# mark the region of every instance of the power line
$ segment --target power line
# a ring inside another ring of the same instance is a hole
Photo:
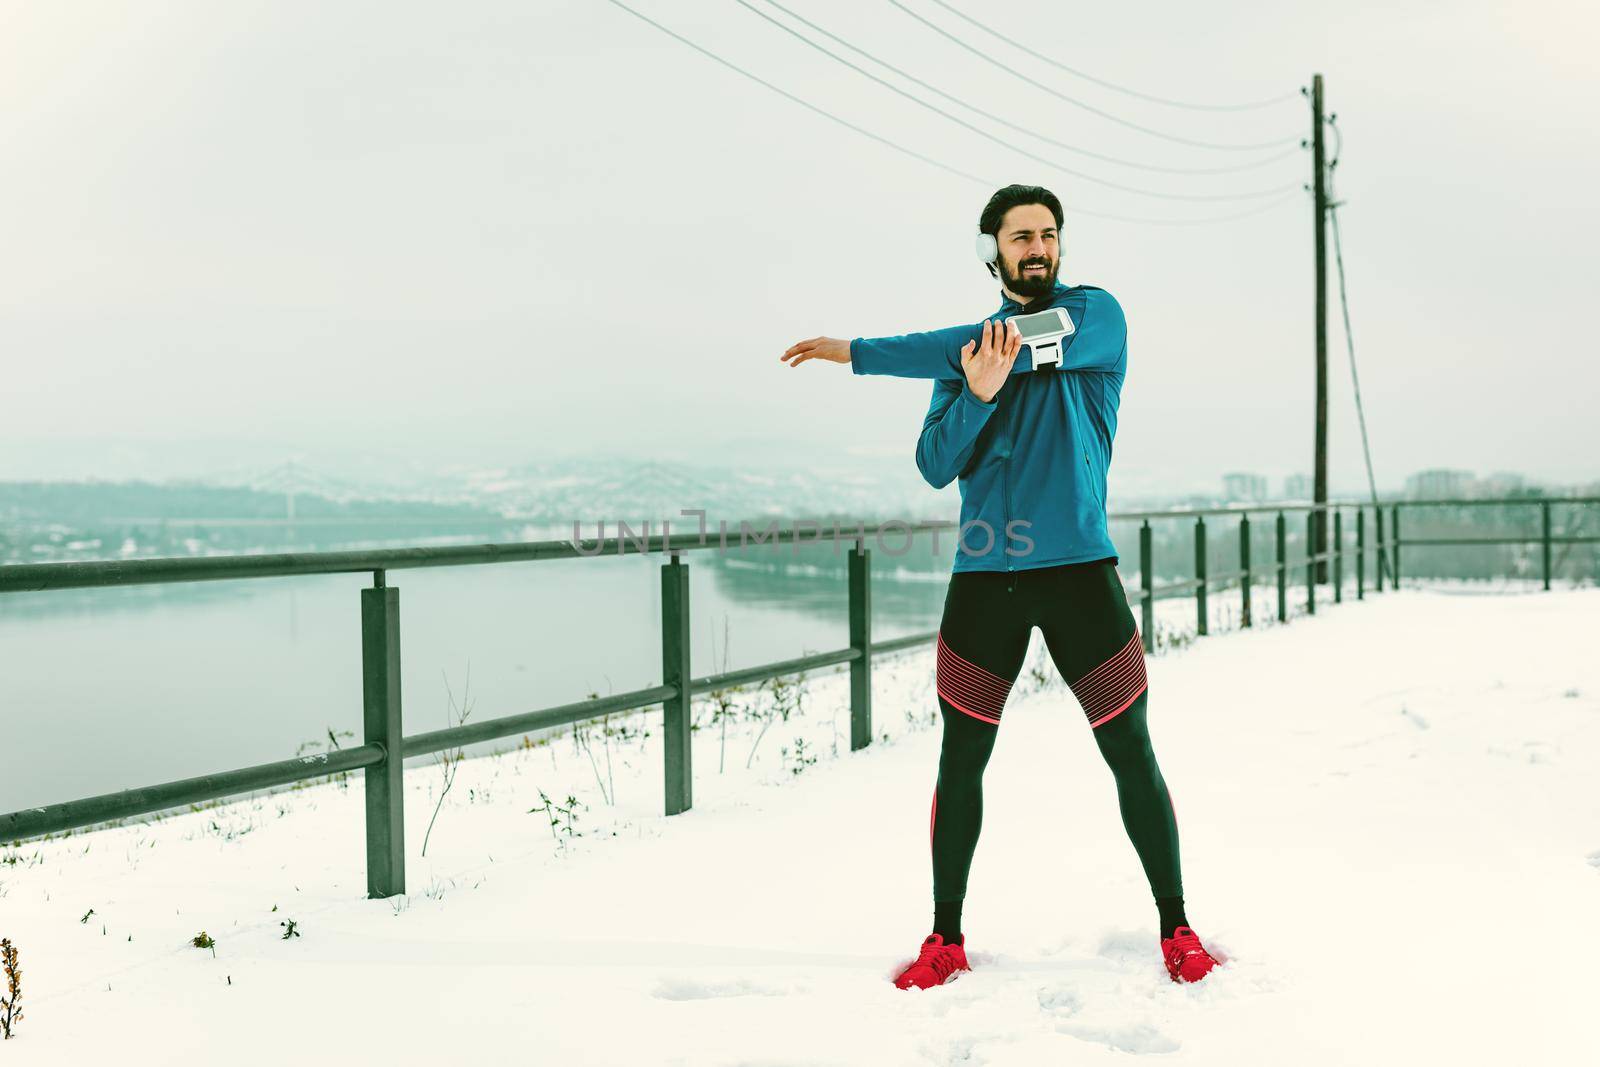
[[[719,64],[753,81],[810,111],[887,147],[944,171],[991,188],[1004,184],[1000,179],[975,175],[918,152],[827,111],[755,75],[623,3],[619,0],[607,0],[612,4]],[[1242,212],[1188,219],[1167,219],[1127,216],[1094,211],[1067,204],[1062,205],[1078,214],[1107,220],[1149,225],[1179,226],[1205,225],[1241,219],[1270,210],[1295,193],[1291,191],[1278,199]]]
[[[1333,177],[1342,149],[1342,135],[1333,119],[1337,116],[1331,116],[1327,124],[1334,130],[1337,139],[1333,158],[1328,167],[1329,189],[1329,216],[1333,238],[1342,312],[1354,397],[1358,418],[1371,498],[1375,509],[1379,506],[1363,404],[1360,389],[1348,309],[1345,273],[1342,258],[1342,247],[1337,212],[1342,203],[1336,199],[1333,189]]]
[[[768,4],[809,28],[865,57],[901,77],[988,120],[1060,148],[1111,164],[1155,172],[1186,175],[1208,175],[1240,172],[1264,167],[1298,153],[1301,149],[1293,148],[1258,161],[1233,166],[1209,168],[1169,167],[1128,160],[1095,152],[1077,145],[1056,139],[979,107],[887,62],[878,56],[833,33],[774,0],[765,0]]]
[[[609,0],[609,2],[703,55],[807,109],[870,139],[954,175],[984,184],[991,184],[990,180],[948,165],[938,160],[906,147],[829,112],[751,73],[617,0]]]
[[[1150,102],[1173,107],[1202,111],[1238,111],[1258,109],[1295,99],[1298,93],[1288,93],[1259,101],[1231,104],[1198,104],[1146,94],[1099,78],[1061,63],[1057,58],[1044,56],[1022,44],[1001,34],[942,0],[930,1],[961,19],[987,32],[1010,45],[1065,71],[1102,87]]]
[[[1151,136],[1192,147],[1231,151],[1253,151],[1274,148],[1298,142],[1298,138],[1285,138],[1273,141],[1253,144],[1229,144],[1194,140],[1166,133],[1137,124],[1083,102],[1040,82],[1030,81],[1029,85],[1100,117]],[[1005,65],[896,0],[887,0],[890,4],[952,42],[998,68],[1014,75]],[[1054,62],[1008,38],[1000,37],[1005,42],[1047,62]],[[998,37],[995,31],[985,30]]]
[[[1342,247],[1336,205],[1330,205],[1329,215],[1334,242],[1336,262],[1340,287],[1340,299],[1355,401],[1357,410],[1370,493],[1374,506],[1378,507],[1378,502],[1367,430],[1351,333],[1347,300],[1345,275],[1342,259]]]
[[[1226,194],[1177,194],[1129,186],[1096,177],[1035,153],[995,135],[928,102],[840,56],[757,8],[747,0],[736,0],[741,6],[828,57],[897,94],[984,138],[1037,162],[1086,181],[1122,191],[1154,198],[1192,202],[1212,202],[1260,199],[1273,196],[1298,187],[1292,184],[1244,193]]]

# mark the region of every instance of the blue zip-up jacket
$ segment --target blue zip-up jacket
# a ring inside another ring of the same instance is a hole
[[[852,339],[850,348],[853,373],[937,379],[916,451],[917,464],[928,484],[940,489],[959,476],[962,523],[953,571],[1012,571],[1118,557],[1105,522],[1106,483],[1127,359],[1126,324],[1122,309],[1109,292],[1094,286],[1057,285],[1051,295],[1023,306],[1006,296],[994,318],[1003,320],[1053,307],[1065,308],[1076,330],[1062,341],[1061,365],[1032,370],[1032,348],[1024,343],[1003,386],[987,404],[979,400],[966,382],[959,353],[969,340],[981,344],[982,323],[889,337]]]

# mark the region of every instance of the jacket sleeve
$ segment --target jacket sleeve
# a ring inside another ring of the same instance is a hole
[[[876,338],[854,338],[850,345],[851,364],[854,374],[880,374],[911,378],[964,380],[965,372],[961,363],[961,351],[968,342],[982,343],[982,322],[975,325],[952,326],[943,329]],[[1032,371],[1031,350],[1024,344],[1012,366],[1011,375]]]
[[[935,489],[943,488],[956,478],[972,457],[977,437],[997,406],[997,399],[986,403],[978,399],[965,381],[943,379],[935,382],[930,405],[916,450],[917,465],[926,481]]]
[[[1061,371],[1126,372],[1127,350],[1126,322],[1122,308],[1110,293],[1098,288],[1085,291],[1085,304],[1074,332],[1063,344]]]

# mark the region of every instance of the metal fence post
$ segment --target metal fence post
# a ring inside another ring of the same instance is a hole
[[[385,753],[384,761],[363,770],[365,801],[365,826],[368,898],[383,898],[405,893],[403,739],[398,588],[386,586],[384,570],[374,571],[374,586],[360,591],[363,675],[363,743],[381,745]]]
[[[1343,548],[1342,535],[1342,513],[1334,509],[1333,516],[1333,595],[1335,603],[1342,603]]]
[[[1358,600],[1364,600],[1365,572],[1365,557],[1366,553],[1364,509],[1358,507],[1356,514],[1356,588]]]
[[[1248,515],[1241,516],[1240,535],[1241,599],[1241,626],[1247,628],[1252,626],[1251,615],[1251,596],[1253,580],[1251,575],[1250,540],[1250,529]]]
[[[1201,637],[1208,634],[1207,584],[1207,556],[1206,529],[1203,517],[1197,517],[1195,528],[1195,560],[1196,576],[1197,632]]]
[[[690,809],[692,805],[691,639],[688,565],[682,561],[678,552],[672,552],[670,561],[661,568],[661,585],[663,684],[675,688],[675,694],[663,701],[663,738],[665,754],[665,815],[670,816]]]
[[[1142,597],[1141,602],[1141,625],[1144,649],[1148,654],[1154,651],[1153,633],[1154,629],[1153,610],[1153,564],[1152,533],[1148,520],[1142,522],[1139,538],[1140,566]]]
[[[1401,569],[1400,564],[1400,552],[1401,538],[1399,518],[1400,506],[1396,503],[1391,510],[1391,523],[1393,559],[1391,575],[1392,579],[1392,588],[1396,590],[1400,588]]]
[[[1306,541],[1306,572],[1307,610],[1309,614],[1316,614],[1316,581],[1319,561],[1315,549],[1318,511],[1314,508],[1307,512]]]
[[[1549,501],[1541,502],[1542,522],[1543,589],[1548,592],[1551,588],[1552,568],[1552,522],[1551,505]]]
[[[865,548],[864,541],[857,541],[848,555],[849,643],[861,655],[850,662],[851,726],[851,751],[858,750],[870,744],[872,736],[870,549]]]
[[[1374,512],[1375,559],[1376,566],[1375,581],[1375,592],[1382,592],[1384,588],[1384,577],[1388,567],[1388,551],[1386,546],[1385,527],[1381,505],[1375,503]]]
[[[1283,623],[1287,618],[1287,574],[1286,551],[1286,522],[1284,514],[1280,511],[1276,518],[1276,563],[1278,594],[1278,620]]]

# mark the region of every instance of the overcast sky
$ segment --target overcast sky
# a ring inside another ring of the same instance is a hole
[[[931,384],[777,360],[802,335],[879,335],[980,320],[1000,296],[970,251],[978,210],[998,183],[1047,184],[1068,204],[1062,280],[1110,289],[1129,317],[1130,363],[1111,479],[1113,490],[1210,487],[1229,469],[1282,475],[1311,468],[1313,396],[1312,216],[1303,192],[1226,224],[1163,227],[1097,218],[1088,212],[1174,219],[1234,213],[1265,202],[1165,200],[1109,188],[1090,178],[1184,196],[1230,195],[1309,181],[1307,152],[1231,175],[1181,175],[1100,162],[1083,152],[1188,171],[1256,161],[1273,153],[1198,149],[1119,125],[1050,94],[1043,87],[1174,138],[1252,144],[1309,135],[1303,100],[1242,112],[1205,112],[1146,102],[1025,57],[925,0],[903,3],[1010,67],[990,67],[883,0],[784,0],[786,6],[919,78],[1081,153],[939,106],[1054,163],[1042,164],[935,115],[828,59],[731,0],[628,0],[643,13],[840,117],[983,180],[958,177],[852,132],[711,61],[604,0],[430,3],[0,2],[0,478],[192,475],[297,458],[335,474],[360,462],[503,465],[593,451],[776,465],[911,460]],[[1338,182],[1357,351],[1380,486],[1434,465],[1569,481],[1600,478],[1593,249],[1600,243],[1595,9],[1571,2],[1105,3],[951,1],[1075,69],[1144,93],[1199,104],[1291,95],[1320,71],[1345,141]],[[1353,492],[1364,479],[1330,253],[1331,482]]]

